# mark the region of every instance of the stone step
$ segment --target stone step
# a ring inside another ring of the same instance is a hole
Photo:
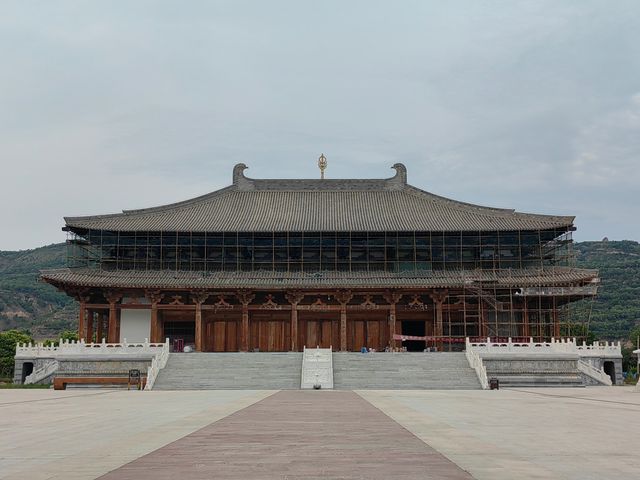
[[[195,389],[298,389],[300,384],[302,353],[205,353],[171,354],[165,368],[159,372],[154,389],[162,390]]]
[[[480,385],[474,370],[470,368],[467,360],[463,353],[443,352],[407,353],[335,353],[334,358],[334,388],[339,389],[479,389]]]
[[[444,352],[412,353],[370,353],[334,352],[332,356],[334,388],[345,389],[476,389],[480,388],[475,372],[469,366],[464,354]],[[186,389],[297,389],[301,387],[302,353],[205,353],[171,354],[166,367],[160,372],[154,388],[159,390]]]

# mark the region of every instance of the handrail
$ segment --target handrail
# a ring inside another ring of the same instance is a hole
[[[514,342],[509,338],[505,341],[497,341],[487,337],[486,341],[471,341],[467,339],[467,346],[480,353],[534,353],[573,353],[577,354],[581,357],[599,357],[606,356],[621,357],[621,346],[620,342],[597,342],[592,345],[587,345],[583,342],[581,345],[577,343],[575,338],[571,339],[558,339],[553,338],[549,341],[543,341],[537,342],[530,338],[528,342]]]
[[[486,368],[483,363],[482,359],[470,346],[469,340],[467,337],[466,344],[465,355],[469,364],[475,371],[482,388],[485,390],[489,389],[489,383]]]
[[[24,384],[34,384],[41,381],[45,379],[57,371],[59,367],[58,361],[53,360],[44,364],[44,365],[37,369],[36,369],[29,375],[25,379]]]
[[[583,373],[587,375],[600,383],[608,386],[612,386],[612,381],[610,377],[601,369],[596,368],[588,362],[581,359],[578,362],[578,369]]]
[[[125,338],[123,342],[115,343],[107,343],[104,338],[101,343],[87,343],[83,340],[77,341],[65,341],[60,339],[59,344],[46,346],[42,343],[30,344],[24,344],[20,343],[16,345],[16,358],[54,358],[62,356],[103,355],[111,356],[116,355],[143,354],[155,354],[164,348],[164,343],[149,342],[146,338],[144,342],[127,342]]]
[[[301,375],[301,388],[311,388],[316,385],[320,385],[324,388],[333,388],[333,360],[332,347],[326,348],[307,349],[304,345],[303,352]]]
[[[160,352],[152,358],[151,365],[148,367],[146,384],[145,386],[145,390],[152,390],[156,380],[159,373],[166,365],[168,361],[169,353],[169,339],[167,338]]]

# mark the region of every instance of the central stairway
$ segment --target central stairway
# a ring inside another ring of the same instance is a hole
[[[176,353],[170,354],[166,367],[160,371],[153,390],[191,390],[224,389],[266,390],[279,389],[299,389],[301,378],[302,353]]]
[[[459,389],[481,389],[480,383],[475,372],[469,365],[464,353],[453,352],[379,353],[363,353],[337,352],[333,355],[334,389],[440,389],[444,390]]]
[[[159,372],[154,386],[154,390],[195,390],[218,389],[260,390],[299,389],[303,379],[303,388],[312,388],[315,381],[304,382],[302,375],[303,353],[257,353],[180,353],[170,354],[166,367]],[[320,353],[332,360],[333,389],[481,389],[475,372],[469,365],[464,353],[349,353],[310,349],[309,354]],[[327,378],[320,382],[324,388],[332,388],[329,381],[330,371]]]

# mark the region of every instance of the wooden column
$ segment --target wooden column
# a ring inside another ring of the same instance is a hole
[[[79,306],[78,325],[78,336],[79,340],[83,340],[86,336],[85,335],[86,311],[86,307],[84,301],[81,301]]]
[[[297,291],[291,291],[286,293],[285,298],[290,302],[291,306],[291,314],[290,337],[291,337],[290,344],[290,351],[295,352],[299,350],[298,341],[298,312],[297,308],[300,301],[304,298],[304,293]]]
[[[403,294],[389,290],[388,289],[383,296],[385,300],[389,303],[389,316],[388,320],[389,338],[389,347],[392,348],[396,347],[397,345],[396,341],[394,341],[394,336],[396,332],[396,306],[402,297]]]
[[[116,303],[121,299],[122,295],[118,292],[108,292],[105,296],[109,304],[108,336],[108,343],[119,343],[118,332],[118,321]]]
[[[104,337],[104,313],[101,311],[96,313],[97,320],[96,339],[96,343],[100,343]]]
[[[347,351],[347,317],[346,304],[341,304],[340,315],[340,351]]]
[[[529,318],[526,297],[523,302],[523,304],[524,308],[522,313],[523,317],[523,336],[529,338],[530,334]]]
[[[251,301],[255,298],[254,294],[247,290],[239,290],[237,293],[237,297],[240,302],[242,306],[242,315],[240,337],[240,351],[247,352],[249,349],[249,312],[248,307]]]
[[[199,351],[203,351],[202,326],[202,305],[199,301],[195,305],[195,350],[201,352]]]
[[[155,343],[163,342],[161,325],[159,320],[158,309],[158,305],[162,300],[164,296],[159,290],[149,290],[144,293],[146,297],[151,303],[150,335],[150,342]]]
[[[93,332],[94,328],[93,327],[95,314],[94,310],[89,309],[87,310],[86,323],[86,342],[89,343],[93,342]]]
[[[435,333],[436,337],[440,337],[440,339],[435,342],[439,351],[443,351],[443,343],[442,339],[443,335],[443,304],[446,298],[448,292],[445,290],[436,290],[430,295],[433,300],[435,305],[436,317],[436,324]]]
[[[115,337],[117,342],[119,342],[122,337],[121,332],[121,322],[122,310],[120,309],[116,309],[116,333]]]
[[[436,311],[436,337],[443,337],[443,311],[442,307],[443,305],[442,301],[438,301],[435,303]],[[443,346],[442,340],[441,339],[437,341],[438,351],[442,350]]]
[[[195,304],[195,351],[204,351],[205,345],[203,338],[202,304],[206,301],[210,294],[204,291],[199,291],[195,292],[192,292],[192,297]]]
[[[557,339],[561,337],[561,333],[558,312],[555,298],[553,298],[552,303],[552,309],[553,331],[553,336]]]
[[[347,311],[346,307],[349,302],[353,297],[353,293],[349,290],[340,290],[335,296],[336,300],[340,303],[340,351],[347,351],[348,347],[347,330]]]
[[[158,308],[158,304],[154,302],[151,304],[150,319],[150,341],[153,343],[157,343],[162,342],[161,333],[161,329],[159,321]]]

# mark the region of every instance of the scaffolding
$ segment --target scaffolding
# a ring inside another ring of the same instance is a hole
[[[571,227],[556,229],[513,231],[407,232],[146,232],[126,232],[99,230],[73,230],[68,235],[68,266],[72,268],[151,271],[160,270],[202,272],[208,274],[219,272],[271,272],[284,275],[324,272],[354,273],[365,279],[376,274],[418,277],[427,279],[444,274],[455,281],[442,290],[442,331],[433,333],[444,348],[457,349],[461,339],[487,337],[544,340],[566,336],[585,340],[588,335],[591,305],[598,289],[597,271],[578,280],[567,279],[566,272],[576,269],[572,246]],[[517,283],[523,277],[527,278],[526,285]]]

